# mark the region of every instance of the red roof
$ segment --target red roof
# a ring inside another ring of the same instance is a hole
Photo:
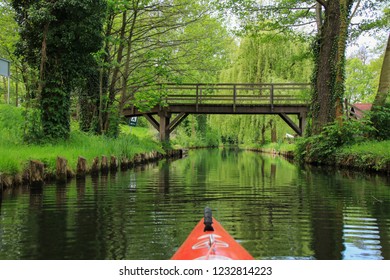
[[[370,103],[355,103],[351,109],[351,111],[353,111],[358,119],[362,118],[364,113],[364,111],[370,111],[372,107],[372,104]]]

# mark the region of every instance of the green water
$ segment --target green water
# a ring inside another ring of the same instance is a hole
[[[39,189],[21,188],[3,191],[0,201],[0,259],[169,259],[202,216],[204,206],[211,206],[213,214],[233,237],[238,241],[257,259],[390,259],[390,182],[389,177],[323,169],[303,169],[281,158],[275,158],[251,152],[223,149],[190,151],[188,158],[172,161],[162,161],[157,164],[144,166],[133,170],[79,181],[75,180],[66,185],[47,185]]]

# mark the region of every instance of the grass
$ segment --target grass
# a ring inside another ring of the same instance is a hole
[[[336,154],[336,159],[333,163],[337,165],[346,166],[350,168],[354,168],[368,170],[366,169],[388,172],[390,172],[390,140],[385,141],[369,141],[351,145],[345,145],[337,149]],[[269,143],[262,146],[253,146],[250,148],[259,148],[263,150],[274,151],[284,153],[296,153],[296,144],[292,143],[286,143],[282,142],[280,143]]]
[[[273,149],[278,152],[294,152],[296,145],[293,143],[287,143],[283,142],[281,143],[269,143],[265,145],[261,148],[266,149],[272,150]]]
[[[337,163],[344,166],[366,170],[368,169],[373,170],[385,172],[390,173],[390,140],[385,141],[371,141],[352,145],[343,147],[336,152]]]
[[[243,148],[250,149],[260,149],[266,151],[274,151],[284,153],[291,153],[295,151],[295,147],[297,146],[293,143],[281,142],[278,142],[274,143],[267,143],[263,145],[244,145]]]
[[[388,141],[373,141],[361,143],[349,146],[342,147],[342,149],[338,152],[339,154],[360,155],[370,155],[378,157],[382,157],[390,159],[390,140],[386,140]]]
[[[119,137],[115,139],[109,138],[102,136],[90,135],[77,130],[77,126],[73,125],[69,140],[58,141],[56,144],[32,145],[22,143],[23,133],[22,129],[23,121],[21,110],[7,105],[0,105],[0,173],[12,175],[22,172],[30,160],[38,160],[44,162],[49,173],[55,170],[56,162],[56,158],[59,156],[66,158],[71,169],[75,170],[79,156],[85,157],[90,164],[93,158],[104,155],[109,156],[113,155],[119,158],[125,157],[131,158],[137,153],[156,151],[163,152],[161,144],[155,141],[147,128],[130,128],[126,126],[121,126],[121,132]]]

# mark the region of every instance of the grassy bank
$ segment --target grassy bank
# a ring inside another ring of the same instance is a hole
[[[312,163],[347,167],[351,169],[366,170],[385,172],[390,173],[390,141],[369,141],[350,145],[344,145],[336,149],[334,157],[334,160],[326,162],[310,162]],[[269,153],[285,155],[297,158],[297,145],[293,143],[269,143],[262,146],[255,146],[257,145],[243,147],[243,148],[253,150]]]
[[[338,165],[354,168],[362,170],[373,170],[385,172],[390,173],[390,141],[388,140],[386,141],[373,141],[367,142],[346,146],[344,146],[337,150],[336,155],[336,161]]]
[[[258,151],[266,153],[283,155],[289,157],[294,157],[294,153],[297,146],[293,143],[279,142],[276,143],[268,143],[264,145],[249,145],[241,146],[241,148],[251,150]]]
[[[41,145],[25,144],[23,141],[23,121],[22,110],[6,105],[0,105],[0,173],[10,175],[14,175],[22,172],[30,160],[36,160],[41,161],[46,164],[46,168],[49,172],[55,170],[57,155],[66,158],[71,169],[75,170],[79,156],[83,156],[90,163],[94,157],[104,155],[111,156],[132,158],[135,154],[140,153],[155,151],[163,152],[161,145],[150,135],[147,128],[130,128],[122,125],[119,137],[115,139],[83,133],[77,129],[77,125],[73,124],[70,138],[53,144],[45,144]]]

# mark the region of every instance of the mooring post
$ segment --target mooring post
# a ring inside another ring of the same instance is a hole
[[[57,157],[56,164],[56,176],[57,182],[62,183],[66,182],[67,180],[67,161],[65,158],[61,157]]]
[[[87,162],[86,158],[79,156],[78,159],[76,175],[77,178],[84,178],[86,176],[87,170]]]

